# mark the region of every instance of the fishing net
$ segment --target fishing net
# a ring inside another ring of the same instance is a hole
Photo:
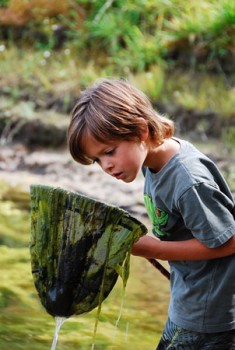
[[[74,314],[78,315],[92,310],[106,298],[113,288],[120,274],[125,284],[129,274],[129,259],[132,246],[141,236],[147,233],[147,228],[127,212],[119,208],[105,204],[79,194],[48,186],[34,185],[30,189],[31,215],[31,237],[30,248],[32,271],[35,285],[41,301],[47,312],[53,316],[69,317]]]

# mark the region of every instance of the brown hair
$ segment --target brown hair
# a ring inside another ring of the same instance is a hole
[[[170,138],[174,132],[174,125],[172,121],[160,115],[154,110],[152,105],[146,95],[136,88],[123,80],[113,79],[105,79],[82,92],[72,112],[72,116],[68,130],[68,143],[70,152],[73,158],[78,162],[82,164],[91,164],[92,162],[86,155],[83,150],[83,145],[88,134],[98,141],[107,143],[118,140],[140,140],[141,136],[147,125],[149,133],[149,141],[153,143],[161,143],[164,138]]]

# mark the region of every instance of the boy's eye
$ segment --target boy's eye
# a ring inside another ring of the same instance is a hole
[[[112,149],[105,151],[106,156],[107,155],[111,155],[115,152],[115,148],[112,148]]]
[[[116,147],[113,148],[109,149],[108,149],[104,151],[103,152],[104,155],[110,156],[114,154],[116,150]],[[100,163],[100,159],[98,158],[94,158],[93,161],[93,163],[98,163],[98,164]]]

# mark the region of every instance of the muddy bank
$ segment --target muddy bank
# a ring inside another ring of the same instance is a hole
[[[71,157],[66,147],[54,148],[46,148],[42,147],[33,149],[19,143],[15,144],[2,146],[0,150],[0,179],[12,186],[12,191],[8,191],[7,197],[15,202],[22,192],[29,194],[30,184],[43,184],[58,187],[77,192],[98,200],[113,204],[127,210],[144,221],[147,217],[143,199],[143,188],[144,178],[140,172],[135,181],[129,184],[119,181],[104,173],[97,164],[87,166],[83,166],[75,162]],[[229,182],[230,187],[235,197],[234,158],[228,154],[223,153],[222,144],[213,142],[198,146],[204,151],[207,145],[207,155],[215,161]]]
[[[119,206],[139,216],[145,216],[145,210],[142,196],[143,180],[142,173],[138,177],[132,184],[126,184],[111,177],[102,172],[97,164],[86,166],[82,166],[74,162],[71,157],[66,148],[54,149],[38,149],[33,151],[21,144],[15,144],[10,147],[6,146],[0,148],[0,179],[10,184],[13,188],[12,194],[8,192],[8,199],[16,199],[15,191],[22,191],[29,192],[30,184],[42,184],[59,187],[84,194],[92,198]]]
[[[22,87],[16,100],[13,102],[10,92],[0,87],[1,100],[0,98],[0,142],[2,145],[14,142],[21,143],[27,146],[32,147],[42,146],[47,147],[66,147],[66,133],[69,122],[72,109],[76,102],[77,96],[74,91],[70,93],[68,101],[65,104],[64,96],[54,95],[50,93],[40,94],[36,91]],[[221,138],[230,128],[235,127],[235,120],[234,115],[228,115],[224,116],[212,110],[204,110],[202,111],[184,108],[180,106],[172,104],[165,104],[157,102],[153,102],[154,108],[162,114],[169,116],[175,122],[176,132],[179,135],[186,133],[194,140],[212,138]]]

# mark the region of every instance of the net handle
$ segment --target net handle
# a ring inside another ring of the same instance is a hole
[[[169,281],[170,279],[170,272],[164,267],[155,259],[151,258],[150,258],[148,259],[147,259],[152,265],[153,266],[163,274],[161,275],[164,275]]]

